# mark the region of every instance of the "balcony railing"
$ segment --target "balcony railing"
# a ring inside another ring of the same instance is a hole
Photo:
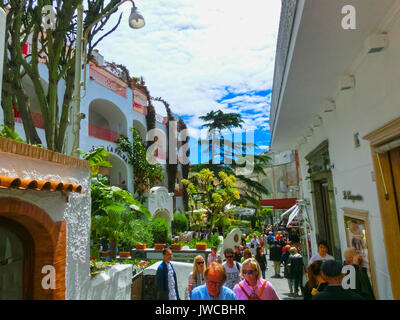
[[[127,97],[127,85],[121,80],[110,72],[100,67],[99,67],[92,63],[90,63],[89,70],[90,74],[90,78],[98,83],[119,95],[125,98]]]
[[[114,131],[96,125],[91,123],[89,123],[89,136],[97,138],[103,140],[114,142],[119,139],[120,134]]]
[[[140,104],[136,102],[134,102],[134,106],[133,109],[138,112],[144,115],[147,115],[147,107],[145,107]]]
[[[35,127],[41,129],[45,129],[43,117],[40,113],[31,112],[32,117],[34,124]],[[19,123],[23,124],[22,119],[18,111],[17,111],[15,107],[14,108],[14,115],[15,123]]]

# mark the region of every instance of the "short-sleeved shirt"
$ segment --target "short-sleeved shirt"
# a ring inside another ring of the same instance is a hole
[[[197,272],[197,276],[196,281],[193,281],[192,274],[193,276],[193,272],[191,272],[188,280],[191,285],[192,283],[192,289],[201,285],[205,284],[205,280],[202,274],[198,273]]]
[[[208,293],[206,285],[205,284],[195,288],[192,292],[192,300],[213,300],[213,298]],[[236,296],[234,292],[230,289],[225,286],[222,286],[221,289],[220,293],[216,300],[236,300]]]
[[[328,254],[327,253],[325,257],[322,257],[318,254],[320,253],[315,253],[317,254],[313,255],[309,262],[309,264],[313,263],[314,261],[321,260],[321,261],[334,260],[334,257]]]
[[[222,265],[225,269],[226,271],[227,279],[223,286],[225,286],[233,290],[234,286],[241,281],[240,274],[241,265],[240,263],[235,261],[233,267],[234,268],[230,268],[225,261]]]
[[[218,263],[222,264],[222,260],[221,256],[217,253],[216,255],[210,254],[208,256],[207,261],[209,265],[214,262],[218,262]]]
[[[170,263],[167,263],[168,271],[168,286],[169,292],[168,299],[171,300],[177,300],[177,298],[175,288],[175,283],[174,272],[172,268]]]

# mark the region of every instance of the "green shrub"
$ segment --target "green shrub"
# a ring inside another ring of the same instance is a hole
[[[176,234],[180,232],[183,232],[189,229],[189,223],[187,218],[184,214],[176,213],[173,216],[173,220],[171,224],[172,231]]]
[[[90,249],[90,256],[91,258],[94,257],[97,259],[100,259],[99,249],[97,247],[93,246],[91,246]]]
[[[215,233],[207,242],[208,243],[208,247],[210,247],[214,246],[218,247],[218,246],[221,242],[221,240],[219,238],[219,233]]]
[[[227,228],[231,226],[231,219],[227,216],[224,216],[220,217],[216,224],[216,227],[223,228],[223,229]]]
[[[225,239],[227,235],[234,229],[239,229],[239,226],[235,225],[230,226],[224,233],[223,236]]]
[[[152,220],[151,227],[153,235],[154,243],[167,243],[170,238],[169,235],[169,228],[168,223],[165,219],[161,218],[156,218]]]

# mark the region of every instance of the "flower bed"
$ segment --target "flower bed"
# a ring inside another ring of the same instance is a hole
[[[114,260],[110,262],[104,262],[100,261],[95,258],[90,258],[90,264],[91,278],[95,277],[96,275],[116,264],[132,264],[132,269],[133,275],[134,275],[142,271],[156,262],[156,260],[153,260],[147,261],[135,259],[134,260],[128,259],[123,260],[125,261],[119,262],[118,260]]]

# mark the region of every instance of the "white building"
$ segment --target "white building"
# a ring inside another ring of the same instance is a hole
[[[146,116],[148,103],[145,92],[140,85],[129,85],[117,75],[113,73],[104,66],[104,59],[98,52],[94,52],[95,60],[88,64],[86,70],[86,87],[82,91],[80,111],[85,116],[81,122],[80,139],[80,149],[85,152],[90,151],[98,147],[103,147],[110,152],[110,160],[112,168],[105,170],[110,179],[110,184],[126,189],[134,193],[133,177],[134,173],[132,167],[128,162],[128,157],[119,150],[115,142],[120,134],[125,135],[132,141],[132,135],[129,128],[134,127],[138,129],[144,142],[146,138],[147,130]],[[45,146],[46,141],[42,115],[32,82],[27,76],[22,83],[31,101],[32,114],[39,136]],[[176,183],[175,198],[175,211],[184,212],[182,185]],[[15,130],[24,140],[25,136],[21,118],[15,110]],[[156,114],[156,128],[166,133],[167,118]],[[39,69],[42,76],[41,82],[46,86],[48,79],[48,73],[45,64],[39,64]],[[166,166],[162,163],[164,180],[160,185],[168,187]],[[59,91],[59,100],[61,105],[65,87],[64,83],[60,82]],[[166,159],[167,150],[157,152],[157,157],[161,162]],[[66,150],[72,150],[73,139],[70,135],[66,140]],[[181,165],[178,164],[177,182],[182,177]],[[0,112],[0,122],[3,123],[3,112]],[[27,54],[31,47],[28,43]]]
[[[343,252],[347,247],[354,246],[363,253],[370,272],[373,288],[377,299],[400,299],[400,277],[399,273],[400,253],[397,246],[400,242],[399,206],[400,184],[400,92],[399,88],[400,70],[400,1],[394,0],[333,1],[315,0],[284,0],[282,4],[281,20],[278,40],[270,120],[271,130],[271,150],[277,152],[292,149],[298,149],[302,180],[301,184],[304,198],[310,201],[308,208],[313,228],[312,237],[312,249],[315,254],[317,239],[327,240],[336,259],[343,260]]]

